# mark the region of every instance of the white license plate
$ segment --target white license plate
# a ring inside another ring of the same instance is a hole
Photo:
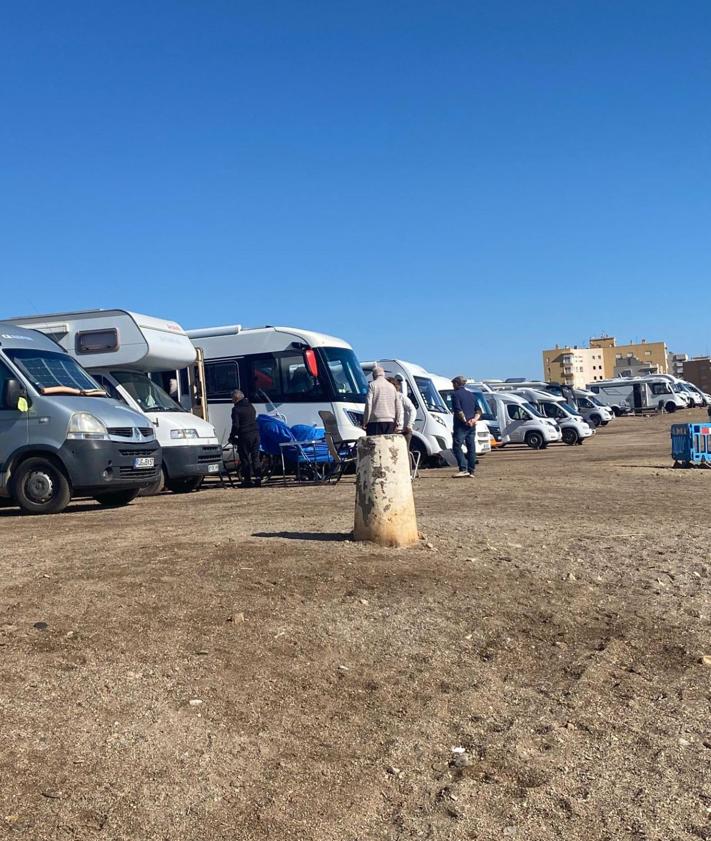
[[[135,457],[134,460],[134,469],[138,469],[142,468],[146,469],[155,467],[155,457]]]
[[[209,464],[208,467],[208,473],[218,473],[219,471],[219,464],[215,463],[216,464]]]

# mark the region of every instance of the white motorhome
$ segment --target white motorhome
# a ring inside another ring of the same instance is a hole
[[[605,426],[614,418],[614,414],[610,408],[602,403],[593,392],[589,392],[583,389],[574,389],[576,404],[579,412],[587,423],[594,428],[601,426]]]
[[[231,426],[232,392],[239,389],[249,398],[257,412],[279,416],[290,425],[302,424],[324,426],[319,411],[330,411],[335,415],[340,434],[348,441],[365,435],[362,425],[367,382],[352,347],[342,339],[313,331],[290,327],[243,328],[239,325],[188,330],[187,334],[204,360],[204,384],[197,382],[197,395],[191,387],[191,370],[179,371],[179,399],[199,404],[203,397],[220,442],[226,445]]]
[[[688,399],[675,389],[674,384],[664,375],[652,375],[645,377],[607,379],[587,384],[587,390],[592,391],[600,401],[611,408],[616,416],[637,411],[652,410],[672,412],[688,407]]]
[[[525,444],[533,449],[545,449],[548,445],[562,440],[562,434],[559,426],[555,420],[544,418],[534,406],[522,397],[511,392],[494,391],[490,392],[480,392],[489,405],[500,435],[500,448],[509,444]]]
[[[40,331],[51,338],[84,366],[109,395],[150,419],[163,453],[163,472],[143,494],[159,493],[163,486],[176,493],[195,491],[206,475],[219,473],[221,450],[212,425],[185,410],[149,377],[149,372],[182,368],[195,362],[196,352],[184,330],[174,322],[118,309],[62,313],[9,319],[15,324]]]
[[[694,394],[700,398],[700,402],[695,400],[697,406],[711,405],[711,396],[703,392],[694,384],[688,381],[683,381],[685,386]]]
[[[555,395],[549,392],[530,388],[515,389],[515,393],[520,395],[530,402],[544,417],[555,420],[561,429],[562,441],[568,445],[581,445],[594,434],[593,430],[583,418],[576,408],[567,403],[564,398]]]

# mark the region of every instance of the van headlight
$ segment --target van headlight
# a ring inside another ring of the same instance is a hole
[[[67,434],[67,439],[80,440],[108,440],[109,436],[106,427],[102,421],[90,413],[82,412],[72,414],[70,421]]]
[[[171,439],[193,439],[198,437],[198,433],[196,429],[172,429],[170,432]]]

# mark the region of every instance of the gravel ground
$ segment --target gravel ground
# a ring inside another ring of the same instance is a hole
[[[412,550],[388,550],[348,541],[353,512],[353,480],[335,486],[221,490],[139,500],[124,510],[106,511],[79,501],[58,517],[32,518],[0,509],[0,837],[48,839],[355,841],[370,839],[532,839],[673,841],[711,839],[711,670],[709,633],[711,582],[709,509],[711,472],[671,470],[668,417],[617,420],[582,447],[553,447],[541,452],[508,449],[483,458],[476,480],[451,481],[452,470],[427,471],[415,485],[419,522],[426,539]],[[700,412],[673,418],[701,420]]]

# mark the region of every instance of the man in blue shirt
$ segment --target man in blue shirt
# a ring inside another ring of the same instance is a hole
[[[466,380],[465,376],[457,376],[452,381],[455,390],[452,396],[453,428],[453,444],[452,449],[460,470],[454,478],[470,478],[474,476],[476,461],[476,423],[482,415],[475,396],[465,388]],[[463,444],[467,447],[466,460],[462,449]]]

